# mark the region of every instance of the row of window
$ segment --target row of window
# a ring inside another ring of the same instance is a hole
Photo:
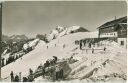
[[[115,36],[117,34],[113,33],[103,33],[100,35],[114,35]]]
[[[100,32],[110,32],[114,31],[114,27],[108,27],[110,28],[106,28],[100,29]]]

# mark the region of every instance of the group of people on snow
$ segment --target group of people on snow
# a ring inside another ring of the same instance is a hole
[[[100,45],[97,39],[97,41],[94,41],[94,39],[86,39],[84,40],[76,40],[75,43],[77,45],[79,45],[80,50],[84,50],[83,47],[88,47],[88,49],[87,48],[85,49],[87,54],[88,50],[93,50],[92,51],[93,54],[95,50],[94,47],[97,47],[95,46],[99,47]],[[106,51],[106,47],[105,48],[104,46],[103,51]]]
[[[33,76],[32,78],[33,72],[31,68],[29,70],[29,75],[26,77],[21,78],[21,73],[20,71],[19,75],[15,75],[14,77],[14,72],[12,70],[10,74],[11,80],[11,82],[23,82],[21,81],[26,82],[32,82],[33,80]]]
[[[11,82],[19,82],[20,80],[19,76],[17,75],[14,76],[14,74],[12,70],[10,74],[11,78]]]
[[[59,67],[61,66],[56,65],[58,60],[59,59],[55,56],[52,57],[54,58],[50,60],[46,60],[46,62],[44,64],[39,66],[38,69],[42,68],[42,72],[44,72],[42,74],[44,78],[45,76],[46,75],[50,73],[51,75],[49,76],[53,77],[53,80],[63,79],[64,75],[63,77],[63,69]]]
[[[52,60],[47,60],[43,65],[39,65],[37,69],[38,70],[42,69],[41,70],[41,76],[43,76],[45,78],[46,75],[50,73],[52,75],[49,75],[53,77],[53,81],[54,80],[64,79],[64,72],[62,68],[60,66],[56,65],[57,63],[58,58],[55,56],[54,55]],[[21,72],[19,75],[15,75],[15,77],[13,71],[11,71],[10,75],[12,83],[13,82],[22,82],[20,81],[27,82],[31,82],[37,77],[39,77],[34,75],[37,73],[38,75],[38,72],[34,72],[33,73],[32,69],[29,69],[29,75],[27,77],[23,77],[21,80]],[[53,67],[54,68],[50,69],[51,65]]]

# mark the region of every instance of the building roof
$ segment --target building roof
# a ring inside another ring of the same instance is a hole
[[[121,23],[127,24],[127,16],[123,17],[107,22],[99,27],[97,28],[107,28],[107,27],[115,25]]]

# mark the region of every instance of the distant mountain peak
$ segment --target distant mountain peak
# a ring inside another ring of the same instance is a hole
[[[61,37],[65,35],[71,34],[71,33],[84,32],[88,32],[88,30],[80,26],[75,26],[77,25],[69,27],[64,27],[58,26],[53,30],[51,32],[48,36],[47,38],[49,42],[50,41],[57,38],[57,37]]]

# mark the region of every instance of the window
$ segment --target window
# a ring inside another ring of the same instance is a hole
[[[121,45],[124,45],[124,41],[121,41]]]

